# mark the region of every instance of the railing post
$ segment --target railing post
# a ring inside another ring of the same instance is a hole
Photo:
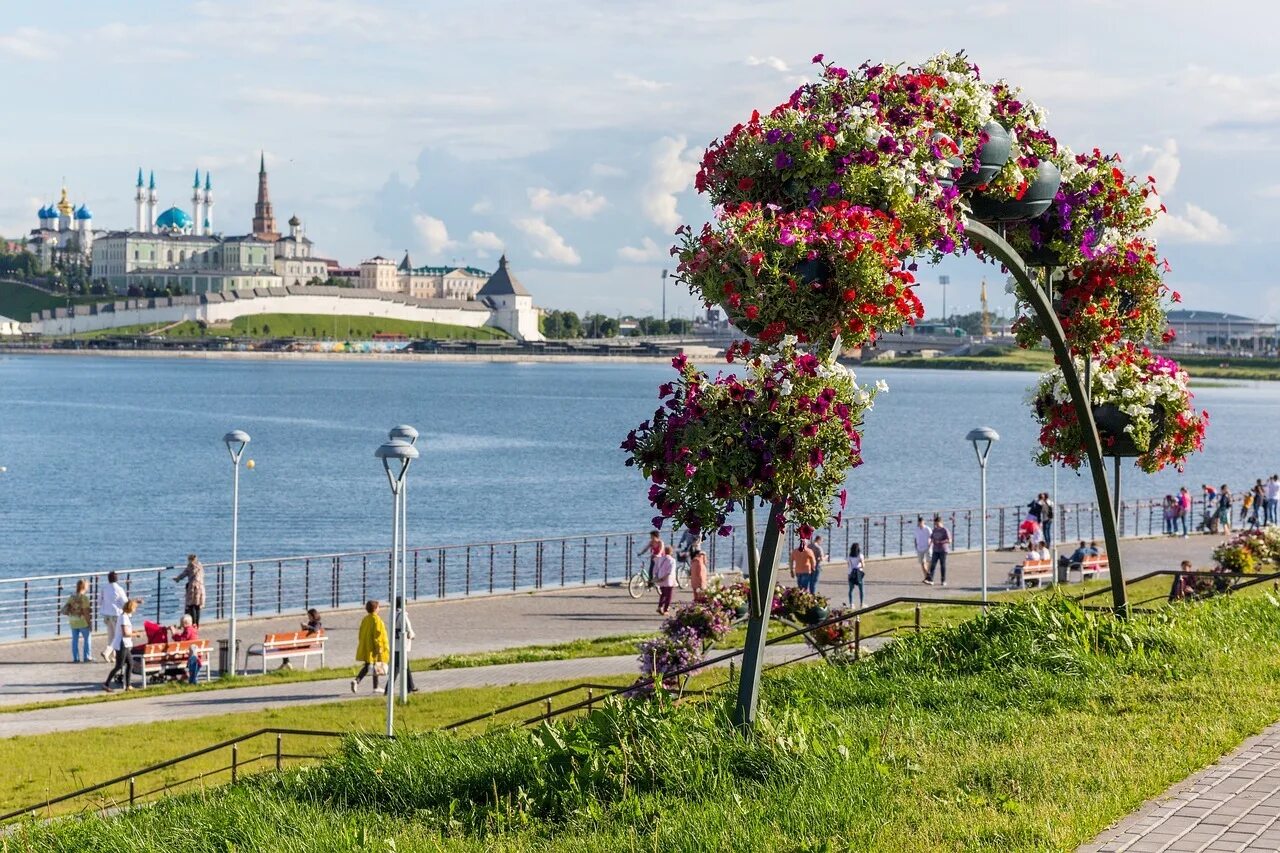
[[[238,745],[233,744],[231,748],[231,780],[232,784],[236,784],[238,777]]]
[[[918,635],[921,631],[921,605],[917,602],[914,608],[914,629]]]
[[[277,561],[277,614],[283,613],[283,561]]]
[[[363,601],[368,601],[367,590],[367,572],[368,566],[367,555],[362,557],[362,564],[361,599]]]
[[[582,579],[583,586],[587,583],[588,563],[587,551],[588,549],[588,540],[584,536],[583,541]]]
[[[518,545],[513,543],[512,548],[512,590],[515,591],[518,585]]]
[[[860,658],[861,632],[860,616],[854,616],[854,650],[855,662]]]
[[[608,582],[609,549],[609,540],[607,536],[604,539],[604,565],[603,569],[604,583],[606,586]]]
[[[1006,514],[1005,507],[999,507],[999,532],[997,548],[1002,550],[1004,548],[1005,540],[1005,516]]]
[[[130,777],[129,782],[129,804],[130,808],[134,807],[136,799],[136,786],[134,777]]]
[[[254,615],[255,587],[255,579],[256,569],[254,563],[249,563],[249,597],[248,616]]]
[[[156,622],[160,624],[162,613],[161,607],[162,587],[162,578],[163,572],[157,572],[156,577]]]
[[[567,553],[567,540],[562,539],[561,542],[560,577],[560,583],[561,587],[565,587],[566,581]]]
[[[466,549],[465,558],[465,595],[469,596],[471,589],[471,547],[469,544]],[[416,590],[416,570],[417,560],[415,555],[415,592]]]
[[[438,588],[437,592],[438,598],[445,598],[447,590],[447,553],[445,549],[441,548],[438,552]]]
[[[413,552],[413,600],[418,600],[419,596],[419,549],[415,548]],[[468,545],[468,567],[469,565],[469,547]]]
[[[29,637],[29,582],[24,581],[23,586],[23,638],[26,639]]]
[[[276,737],[275,754],[275,768],[278,773],[282,768],[282,734],[277,733]]]
[[[489,550],[489,591],[492,595],[494,591],[495,577],[495,546],[490,543]]]
[[[547,699],[545,703],[546,710],[545,714],[547,719],[550,719],[552,714],[552,699]]]
[[[310,560],[308,557],[304,563],[304,609],[310,609]]]

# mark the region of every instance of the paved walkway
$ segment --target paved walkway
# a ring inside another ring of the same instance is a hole
[[[1196,851],[1253,851],[1280,852],[1280,723],[1276,723],[1203,772],[1191,776],[1082,847],[1077,853],[1192,853]]]
[[[409,606],[416,633],[412,658],[489,651],[533,644],[552,644],[583,638],[656,632],[662,618],[654,612],[655,595],[633,601],[622,588],[583,587],[544,592],[445,600]],[[108,669],[106,663],[68,664],[68,640],[0,644],[0,706],[96,695]],[[138,698],[110,703],[112,721],[124,719],[134,705],[168,709],[190,704],[199,695],[197,716],[343,698],[346,680],[242,687],[173,697]],[[875,560],[867,565],[867,605],[899,596],[975,596],[980,590],[980,561],[977,553],[952,554],[949,587],[921,585],[918,566],[910,559]],[[634,671],[635,658],[625,657],[626,665],[569,661],[423,673],[422,683],[441,684],[437,689],[585,677]],[[1191,559],[1199,566],[1207,566],[1215,538],[1126,540],[1123,546],[1129,574],[1174,567],[1180,559]],[[48,720],[44,728],[33,722],[19,723],[17,714],[0,713],[0,735],[93,726],[96,714],[85,714],[83,707],[20,713],[29,720]],[[325,612],[329,666],[353,664],[357,628],[363,610]],[[246,645],[268,632],[295,630],[300,616],[239,620],[238,633]],[[819,588],[835,603],[842,602],[847,592],[842,564],[827,564]],[[999,589],[1016,556],[1010,552],[991,553],[989,579],[991,589]],[[224,623],[206,623],[203,635],[215,640],[226,636]],[[157,719],[176,712],[138,710],[139,719]],[[677,591],[677,603],[690,594]]]

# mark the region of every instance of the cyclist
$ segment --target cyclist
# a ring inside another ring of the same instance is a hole
[[[647,581],[647,585],[652,585],[654,574],[655,563],[657,559],[663,552],[663,544],[660,531],[656,530],[651,530],[649,541],[636,553],[641,556],[648,553],[649,559],[646,571]]]

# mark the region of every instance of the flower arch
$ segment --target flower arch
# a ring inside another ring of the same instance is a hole
[[[1194,411],[1182,369],[1165,358],[1150,370],[1151,355],[1137,356],[1145,341],[1170,339],[1162,305],[1172,294],[1162,280],[1167,267],[1147,233],[1160,208],[1153,181],[1126,174],[1117,155],[1071,152],[1047,131],[1043,112],[1007,81],[988,83],[965,55],[943,53],[917,66],[865,63],[852,72],[815,56],[821,75],[764,115],[758,111],[707,147],[694,183],[715,207],[711,223],[677,230],[678,278],[709,306],[718,304],[749,339],[729,347],[728,360],[746,362],[744,376],[708,378],[677,359],[680,381],[663,386],[663,406],[622,444],[629,460],[655,482],[650,496],[662,520],[697,528],[722,527],[729,512],[742,505],[752,526],[754,505],[762,496],[772,505],[759,568],[748,548],[752,589],[770,589],[779,531],[786,522],[815,526],[831,514],[847,469],[859,463],[860,422],[874,394],[834,361],[842,346],[868,343],[925,316],[915,289],[917,264],[968,253],[1004,266],[1018,283],[1017,338],[1026,347],[1050,340],[1063,391],[1037,408],[1055,419],[1043,425],[1041,461],[1089,462],[1100,504],[1110,506],[1101,456],[1121,454],[1119,438],[1148,470],[1182,463],[1201,444],[1205,415]],[[1135,390],[1105,446],[1092,413],[1120,371]],[[1126,609],[1114,519],[1105,527],[1117,611]],[[754,696],[743,693],[738,708],[745,722],[754,714]],[[752,629],[768,618],[762,602],[752,600]],[[795,462],[800,438],[808,454]]]

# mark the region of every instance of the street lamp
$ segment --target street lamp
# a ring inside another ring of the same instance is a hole
[[[401,596],[407,601],[408,597],[407,568],[407,481],[402,484],[400,492],[400,534]],[[401,652],[401,671],[398,678],[401,703],[408,701],[408,668],[409,664],[405,650],[405,639],[401,638],[397,641]],[[410,425],[402,424],[392,428],[389,432],[389,439],[406,441],[410,446],[415,445],[420,433]],[[394,632],[398,639],[403,632],[401,622],[396,620]],[[395,617],[395,597],[392,598],[393,620]]]
[[[228,632],[228,655],[231,673],[235,675],[237,655],[236,634],[237,580],[238,545],[238,503],[240,462],[244,451],[251,439],[249,435],[241,430],[234,430],[224,435],[223,440],[233,463],[233,498],[232,545],[230,595],[230,614]]]
[[[965,439],[972,443],[980,468],[981,492],[981,572],[982,600],[985,604],[988,598],[987,511],[986,467],[988,454],[993,443],[999,440],[999,433],[989,427],[981,427],[970,430]]]
[[[375,450],[375,457],[381,459],[393,496],[393,512],[391,562],[391,600],[389,609],[394,625],[395,613],[395,601],[398,591],[399,526],[401,510],[400,502],[406,473],[411,461],[419,456],[418,451],[410,444],[402,439],[392,439]],[[389,672],[387,686],[386,735],[393,738],[394,704],[396,691],[392,687]]]
[[[662,295],[662,319],[664,326],[663,332],[668,331],[665,329],[666,317],[666,292],[665,283],[669,272],[664,268],[662,271],[662,285],[661,289]]]

